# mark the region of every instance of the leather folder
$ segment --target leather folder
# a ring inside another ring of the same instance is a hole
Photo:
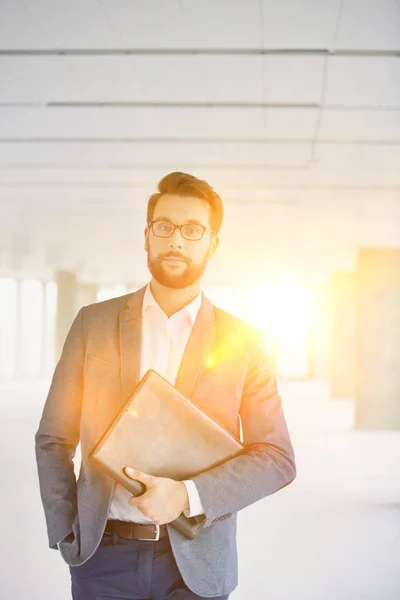
[[[106,472],[135,496],[141,495],[146,489],[143,484],[128,477],[123,471],[124,467],[129,466],[155,476],[166,477],[181,481],[214,467],[237,455],[243,450],[243,446],[239,440],[155,371],[148,370],[132,395],[114,421],[97,443],[89,455],[91,459],[97,462]],[[188,517],[182,514],[170,524],[188,538],[193,540],[205,519],[205,514],[194,517]]]

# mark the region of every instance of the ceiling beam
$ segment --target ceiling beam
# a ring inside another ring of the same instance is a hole
[[[115,55],[119,56],[130,55],[157,55],[161,56],[170,55],[190,56],[201,55],[253,55],[304,56],[381,57],[396,57],[400,56],[400,49],[384,50],[367,49],[369,50],[335,49],[293,48],[182,48],[113,48],[108,49],[96,48],[89,49],[75,48],[66,48],[58,49],[0,49],[0,56],[106,56]]]

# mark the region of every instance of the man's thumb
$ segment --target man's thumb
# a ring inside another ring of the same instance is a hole
[[[132,479],[134,479],[139,481],[146,485],[146,487],[150,486],[151,485],[153,480],[153,476],[132,468],[130,467],[125,467],[124,472]]]

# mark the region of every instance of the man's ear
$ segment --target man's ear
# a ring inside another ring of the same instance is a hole
[[[212,236],[210,247],[208,253],[208,258],[212,258],[215,256],[217,248],[218,248],[219,244],[219,237],[217,236]]]
[[[148,250],[148,244],[149,228],[147,225],[144,230],[144,248],[147,253]]]

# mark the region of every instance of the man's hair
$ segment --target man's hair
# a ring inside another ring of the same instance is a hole
[[[190,174],[179,172],[172,172],[162,178],[158,184],[158,192],[151,195],[148,202],[147,211],[147,224],[152,221],[156,205],[160,197],[164,194],[173,194],[188,197],[193,196],[201,199],[207,202],[211,208],[211,227],[217,234],[221,226],[223,217],[223,206],[221,198],[205,180],[201,180]]]

